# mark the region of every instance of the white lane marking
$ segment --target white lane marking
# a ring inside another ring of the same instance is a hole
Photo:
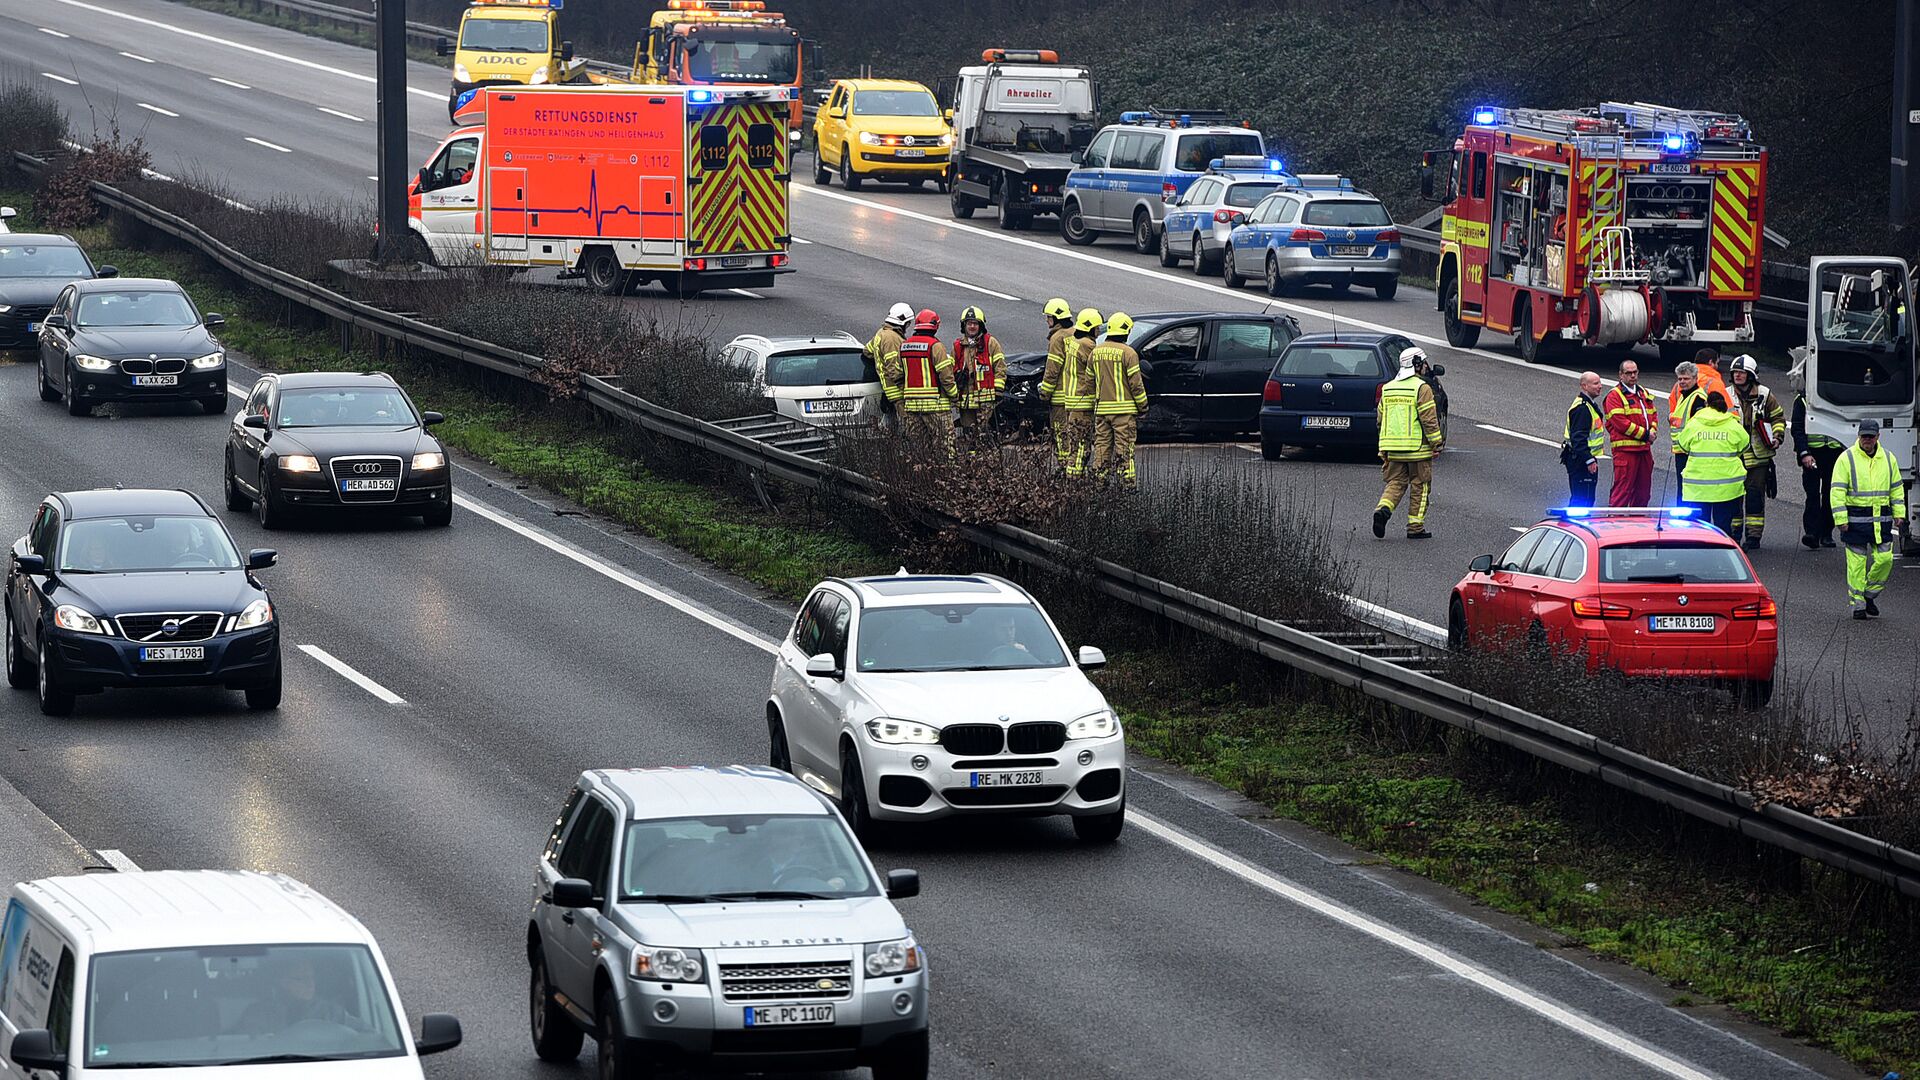
[[[78,80],[48,72],[42,72],[43,77],[68,85],[79,85]]]
[[[128,873],[140,872],[142,868],[123,852],[117,849],[99,849],[95,852],[101,859],[105,863],[117,872]]]
[[[43,27],[39,27],[39,32],[63,39],[70,38],[71,35],[55,30]]]
[[[476,500],[456,492],[455,503],[464,509],[531,540],[609,579],[694,618],[739,640],[771,653],[778,653],[778,646],[757,633],[652,586],[540,529],[524,524]]]
[[[182,114],[144,102],[136,102],[137,106],[168,117],[177,118]]]
[[[354,122],[362,123],[366,122],[365,118],[341,111],[326,107],[317,107],[318,111]]]
[[[1545,446],[1554,447],[1560,447],[1560,443],[1552,440],[1489,424],[1477,423],[1475,426],[1485,430]]]
[[[965,231],[974,235],[1096,265],[1113,271],[1152,279],[1162,283],[1172,283],[1244,301],[1258,299],[1244,290],[1236,290],[1197,279],[1192,274],[1180,275],[1110,260],[1084,252],[1056,247],[1025,238],[912,211],[826,189],[795,186],[792,191],[811,197],[819,197],[853,204],[942,227]],[[1444,339],[1351,317],[1344,312],[1338,312],[1339,322],[1364,329],[1403,336],[1417,341],[1532,371],[1578,380],[1580,373],[1547,366],[1530,364],[1521,358],[1503,355],[1476,348],[1460,349],[1449,345]],[[1324,320],[1329,317],[1329,310],[1272,300],[1266,306]],[[61,0],[72,4],[78,0]]]
[[[936,280],[967,290],[976,292],[1013,302],[1021,302],[1020,297],[993,290],[955,279],[935,275]]]
[[[381,701],[390,705],[406,704],[404,699],[318,646],[301,643],[298,648]]]
[[[1185,832],[1136,810],[1128,813],[1129,822],[1149,834],[1244,881],[1399,950],[1534,1013],[1574,1033],[1677,1080],[1711,1080],[1710,1074],[1541,996],[1528,989],[1344,905],[1308,891]]]
[[[251,90],[252,86],[220,77],[210,77],[210,80],[239,90]]]
[[[273,150],[284,153],[289,153],[293,152],[289,148],[254,137],[248,136],[245,141]]]
[[[742,288],[731,288],[726,291],[742,296],[755,299],[765,299],[765,296]]]
[[[220,45],[314,70],[326,72],[370,84],[377,83],[374,76],[338,68],[282,53],[196,31],[173,26],[166,23],[78,0],[58,0],[63,4],[107,16],[123,19],[197,40]],[[443,93],[408,86],[409,93],[437,101],[444,101]]]
[[[125,51],[121,51],[118,55],[132,59],[139,62],[151,64],[156,63],[152,59]]]

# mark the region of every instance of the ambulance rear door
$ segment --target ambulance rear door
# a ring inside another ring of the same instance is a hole
[[[790,171],[785,99],[722,97],[711,103],[694,101],[699,91],[689,92],[687,174],[688,196],[687,220],[688,258],[707,258],[709,271],[769,266],[767,256],[787,253],[789,241],[788,182]]]

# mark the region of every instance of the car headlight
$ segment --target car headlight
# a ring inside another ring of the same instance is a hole
[[[456,62],[453,66],[453,76],[455,81],[464,83],[471,82],[469,71],[464,64]]]
[[[224,352],[216,351],[202,356],[193,358],[190,362],[192,368],[202,370],[217,368],[224,364]]]
[[[545,84],[548,80],[548,73],[544,68],[534,72],[530,80],[531,84],[536,85]]]
[[[10,313],[13,309],[12,305],[0,304],[0,314],[5,314]]]
[[[662,947],[635,946],[630,974],[636,979],[678,983],[696,983],[702,980],[704,968],[700,950]]]
[[[283,470],[293,473],[317,473],[321,470],[316,457],[308,455],[285,455],[278,458],[279,467]]]
[[[1072,740],[1103,738],[1116,734],[1120,729],[1115,714],[1110,710],[1102,710],[1072,721],[1067,727],[1067,739]]]
[[[252,602],[234,619],[233,630],[242,630],[260,626],[272,621],[273,615],[271,605],[264,597]]]
[[[60,605],[54,612],[54,624],[63,629],[84,633],[103,634],[108,632],[97,617],[81,608],[71,605]]]
[[[939,145],[943,147],[950,147],[954,145],[954,136],[951,132],[940,136]]]
[[[865,948],[865,970],[870,977],[881,977],[891,975],[900,975],[919,971],[922,965],[922,953],[914,938],[909,937],[898,940],[868,944]]]
[[[83,370],[94,371],[106,371],[113,369],[114,361],[95,356],[80,354],[75,354],[72,358],[76,366]]]
[[[414,455],[412,459],[412,469],[417,472],[422,471],[438,470],[445,466],[444,454],[439,452],[421,452]]]
[[[866,727],[871,737],[877,742],[889,744],[937,744],[940,740],[940,729],[929,725],[882,717],[868,721]]]
[[[867,131],[863,131],[859,133],[859,141],[864,144],[876,146],[883,145],[883,140],[881,136],[873,132]]]

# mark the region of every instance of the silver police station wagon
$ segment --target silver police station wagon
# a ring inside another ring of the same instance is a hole
[[[890,901],[918,895],[918,874],[908,869],[879,876],[831,803],[790,775],[768,767],[593,769],[580,775],[539,859],[528,938],[531,1036],[540,1059],[561,1063],[577,1057],[587,1032],[596,1035],[601,1080],[648,1077],[663,1069],[774,1071],[871,1067],[876,1080],[924,1080],[929,1070],[926,958]]]

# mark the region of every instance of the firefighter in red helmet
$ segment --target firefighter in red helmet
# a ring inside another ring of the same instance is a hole
[[[953,440],[952,410],[958,398],[953,361],[938,337],[940,322],[938,315],[930,309],[922,309],[914,318],[913,333],[901,343],[899,352],[903,375],[901,410],[904,431],[911,440],[928,445],[937,445],[950,454]]]

